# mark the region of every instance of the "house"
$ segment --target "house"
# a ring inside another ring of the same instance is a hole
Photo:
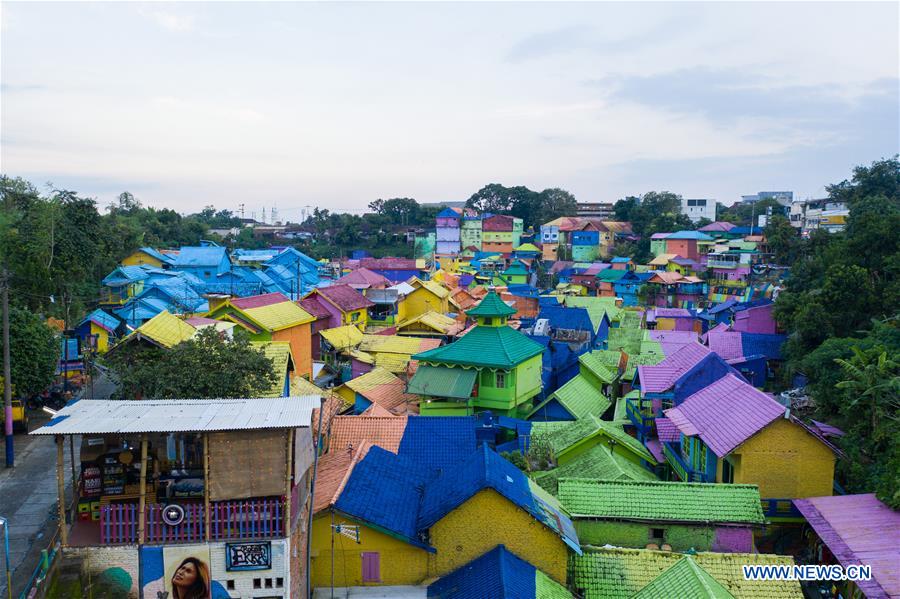
[[[531,421],[566,421],[577,420],[592,415],[600,417],[605,413],[612,404],[611,400],[592,384],[588,378],[579,374],[554,391],[548,398],[537,405],[526,417]]]
[[[230,270],[231,264],[226,248],[214,245],[205,246],[187,246],[180,249],[171,268],[177,271],[189,273],[195,276],[205,284],[215,284],[219,275]]]
[[[319,262],[292,247],[282,249],[263,264],[263,268],[266,273],[280,284],[284,292],[293,300],[303,296],[308,290],[318,286],[320,279],[319,272],[323,267]]]
[[[414,277],[408,283],[414,289],[403,296],[398,305],[398,314],[401,322],[410,320],[430,311],[446,314],[450,311],[449,304],[450,290],[435,281],[423,281]]]
[[[141,266],[145,265],[156,268],[167,268],[173,265],[175,258],[170,255],[162,253],[151,247],[141,247],[133,252],[119,263],[123,266]]]
[[[523,227],[522,219],[504,215],[494,215],[483,218],[482,223],[482,248],[484,252],[511,253],[514,247],[519,246]]]
[[[612,265],[612,269],[617,270],[622,270],[633,271],[635,267],[635,264],[631,258],[627,257],[615,257],[610,260]]]
[[[330,584],[332,570],[336,586],[420,584],[424,581],[449,574],[499,545],[503,545],[537,567],[558,583],[565,584],[568,553],[581,551],[571,522],[553,498],[533,488],[520,470],[485,446],[466,454],[456,455],[440,469],[434,469],[435,463],[411,458],[424,453],[405,450],[402,441],[396,454],[376,446],[371,446],[338,486],[336,500],[319,510],[313,525],[312,576],[315,587]],[[342,542],[332,550],[330,540],[334,525],[355,529],[357,543]]]
[[[665,410],[664,414],[677,430],[678,440],[662,442],[667,462],[679,479],[685,481],[755,484],[759,486],[760,496],[767,501],[766,516],[771,517],[797,517],[789,502],[793,499],[829,495],[833,488],[836,447],[793,416],[770,396],[756,389],[734,374],[729,374],[692,395],[678,406]]]
[[[433,311],[429,311],[414,318],[405,321],[397,325],[396,330],[399,335],[418,336],[431,337],[441,339],[445,339],[458,334],[465,328],[464,323],[438,312]]]
[[[704,242],[708,243],[713,241],[713,237],[698,231],[679,231],[665,236],[665,252],[669,254],[674,254],[699,263],[702,253],[701,249]]]
[[[363,338],[363,334],[356,325],[346,325],[338,327],[319,330],[319,341],[321,345],[319,353],[319,358],[336,372],[341,380],[348,380],[352,379],[350,360],[350,352],[359,346]]]
[[[347,285],[357,290],[361,291],[371,289],[384,289],[391,286],[392,283],[385,277],[366,268],[358,268],[334,281],[333,285]]]
[[[559,480],[565,478],[584,478],[614,481],[620,480],[641,481],[654,481],[658,479],[651,471],[643,467],[602,445],[596,445],[562,466],[556,467],[550,470],[531,472],[532,479],[547,492],[555,496],[559,493]]]
[[[896,543],[897,533],[900,529],[900,513],[878,500],[874,494],[855,495],[814,497],[795,500],[794,504],[812,531],[809,555],[813,556],[813,563],[825,565],[839,564],[845,568],[861,564],[871,566],[871,578],[867,580],[835,582],[839,592],[845,597],[900,597],[900,579],[897,575],[897,565],[900,561],[900,549]]]
[[[753,553],[727,553],[699,552],[687,555],[678,552],[619,548],[593,548],[573,558],[573,580],[570,587],[584,599],[618,599],[622,598],[655,599],[666,597],[712,597],[724,599],[801,599],[805,596],[798,580],[746,580],[742,566],[794,566],[793,557]]]
[[[581,543],[597,546],[611,545],[638,549],[668,545],[674,551],[709,551],[739,553],[754,553],[753,531],[765,525],[758,488],[753,485],[726,485],[656,481],[606,480],[582,477],[578,478],[560,478],[558,482],[558,496],[561,504],[572,517]]]
[[[733,314],[733,322],[732,326],[733,330],[747,333],[768,334],[777,334],[777,324],[774,317],[774,302],[766,299],[752,304],[740,304],[736,305],[732,308]]]
[[[427,590],[427,597],[437,599],[480,599],[486,597],[497,599],[538,599],[542,598],[567,599],[572,596],[567,589],[528,562],[511,553],[503,544],[497,547],[430,584]]]
[[[582,349],[586,350],[594,347],[597,337],[595,327],[586,308],[559,306],[545,306],[541,307],[536,321],[547,321],[549,328],[548,334],[553,340],[565,342],[571,345],[573,349]]]
[[[121,320],[98,308],[86,316],[75,329],[75,334],[81,341],[82,347],[89,348],[100,354],[105,353],[116,341],[124,328]]]
[[[182,342],[191,339],[196,334],[197,329],[183,320],[165,310],[163,310],[142,324],[126,336],[111,349],[114,350],[126,343],[137,342],[147,343],[151,345],[165,349],[170,349]]]
[[[710,349],[731,365],[756,387],[763,387],[768,379],[774,378],[774,372],[782,360],[781,348],[786,340],[785,335],[769,334],[758,334],[735,331],[720,325],[707,332],[706,341]]]
[[[596,276],[597,282],[597,295],[601,297],[616,298],[615,284],[623,279],[626,275],[628,271],[624,270],[610,269],[600,271]]]
[[[252,341],[251,346],[262,351],[267,358],[272,361],[273,369],[276,375],[276,381],[270,389],[261,392],[261,397],[289,397],[291,393],[291,382],[295,372],[295,368],[291,353],[290,343],[286,341]]]
[[[667,253],[665,239],[672,233],[655,233],[651,235],[650,244],[650,252],[655,258]]]
[[[374,305],[368,308],[366,321],[368,325],[377,326],[390,326],[399,322],[399,308],[400,296],[398,290],[394,289],[382,289],[370,288],[365,291],[365,297]]]
[[[467,315],[477,320],[477,325],[453,343],[414,355],[414,359],[419,361],[419,368],[409,383],[408,392],[423,396],[420,406],[422,414],[441,415],[466,415],[478,410],[489,409],[504,415],[521,416],[531,411],[531,399],[541,391],[541,355],[545,348],[507,325],[507,319],[516,311],[503,302],[495,292],[491,291]]]
[[[366,326],[368,315],[368,309],[375,306],[374,302],[370,301],[361,293],[348,285],[334,285],[314,289],[300,300],[300,305],[316,312],[327,311],[330,315],[327,328],[333,328],[348,325],[358,326],[362,331]]]
[[[416,260],[401,258],[387,257],[385,258],[364,258],[359,261],[359,267],[367,269],[383,276],[393,283],[397,283],[405,281],[420,274],[421,270]]]
[[[306,527],[303,522],[312,476],[313,452],[310,426],[313,409],[319,406],[319,397],[190,399],[129,401],[81,400],[63,408],[54,419],[31,435],[55,437],[59,456],[56,470],[60,495],[57,517],[60,555],[80,565],[85,578],[108,581],[108,597],[165,596],[173,573],[188,555],[198,559],[209,572],[209,596],[254,596],[264,587],[270,595],[295,598],[304,597],[305,564],[290,557],[305,551]],[[71,505],[64,496],[68,467],[62,460],[66,437],[81,445],[74,465],[81,481]]]
[[[460,245],[463,250],[474,247],[474,251],[482,251],[482,215],[475,214],[470,211],[463,211],[462,220],[460,226]]]
[[[263,295],[228,299],[206,315],[211,318],[233,322],[247,330],[252,341],[286,341],[290,343],[293,362],[299,375],[311,379],[312,375],[312,351],[311,324],[315,319],[312,315],[280,293],[271,293]]]
[[[435,253],[445,255],[457,255],[460,249],[460,228],[461,210],[450,208],[445,208],[436,215],[436,246]]]
[[[405,393],[405,382],[388,371],[380,367],[376,367],[370,371],[346,382],[335,390],[348,403],[353,404],[355,413],[360,414],[374,404],[394,415],[399,415],[418,412],[418,396]]]
[[[656,460],[640,442],[626,433],[620,423],[609,422],[591,415],[575,422],[559,423],[533,423],[531,430],[531,447],[535,449],[535,445],[545,444],[556,466],[563,466],[594,447],[603,446],[638,465],[648,464],[652,466],[656,464]]]
[[[364,334],[357,347],[349,351],[351,359],[351,376],[354,378],[379,366],[399,375],[405,379],[416,371],[417,365],[411,358],[415,354],[436,348],[441,345],[441,340],[425,337],[372,334]]]
[[[146,269],[140,266],[125,266],[117,267],[101,280],[101,289],[99,302],[102,307],[107,306],[118,307],[124,304],[137,295],[143,290],[145,281],[150,277]]]
[[[511,261],[508,267],[501,272],[501,278],[505,285],[527,285],[530,275],[530,269],[521,259],[516,259]]]

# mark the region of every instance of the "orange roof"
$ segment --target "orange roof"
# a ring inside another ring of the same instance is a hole
[[[477,303],[476,300],[470,292],[463,288],[456,288],[451,293],[450,301],[454,303],[458,307],[463,310],[467,310],[472,307]]]
[[[329,507],[335,503],[343,490],[355,465],[364,457],[371,445],[365,442],[355,450],[336,451],[327,453],[320,457],[317,466],[315,494],[313,500],[313,514]]]
[[[332,421],[328,445],[329,451],[344,451],[349,447],[361,447],[365,441],[396,454],[406,427],[407,417],[387,417],[361,416],[335,416]]]
[[[404,381],[383,368],[376,366],[373,370],[347,382],[345,385],[375,405],[376,404],[392,415],[401,415],[410,411],[417,412],[415,405],[410,405],[418,401],[418,396],[405,393],[406,385]]]
[[[324,430],[329,430],[333,418],[340,412],[345,410],[348,406],[340,396],[329,390],[325,396],[324,407],[324,412],[322,418]],[[311,420],[314,437],[318,429],[318,423],[319,419],[318,408],[314,408],[312,412]]]
[[[677,272],[656,272],[649,282],[661,282],[667,284],[673,284],[683,280],[683,278],[681,274]]]

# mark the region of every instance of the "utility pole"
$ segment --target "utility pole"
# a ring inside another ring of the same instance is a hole
[[[9,280],[8,271],[4,267],[0,281],[2,285],[3,331],[3,369],[4,387],[5,445],[6,467],[14,467],[13,425],[11,379],[10,338],[9,311]]]

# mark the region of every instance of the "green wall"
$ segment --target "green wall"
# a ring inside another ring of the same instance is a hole
[[[629,548],[644,548],[650,541],[650,528],[661,528],[665,530],[665,542],[672,546],[673,551],[686,551],[693,548],[699,551],[710,551],[716,534],[714,527],[693,526],[662,523],[640,523],[585,519],[575,519],[574,522],[580,543],[601,546],[608,544]]]

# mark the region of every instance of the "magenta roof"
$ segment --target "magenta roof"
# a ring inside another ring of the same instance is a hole
[[[830,496],[794,500],[794,504],[841,564],[845,567],[852,564],[867,564],[872,566],[872,580],[855,583],[868,599],[900,597],[900,544],[896,541],[900,533],[900,514],[879,501],[873,493],[860,495]]]
[[[670,233],[656,233],[651,235],[651,239],[664,239],[670,235],[672,234]]]
[[[698,334],[693,331],[658,330],[657,330],[648,331],[650,340],[662,342],[679,343],[682,345],[698,341]]]
[[[681,432],[688,436],[698,436],[719,457],[725,456],[776,419],[784,416],[785,408],[768,395],[760,391],[733,374],[727,374],[721,379],[692,395],[677,407],[667,409],[664,413]]]
[[[311,295],[300,300],[300,305],[309,313],[319,319],[326,319],[332,315],[325,306],[323,306],[321,302],[325,301],[315,295]]]
[[[279,292],[274,292],[260,295],[231,299],[230,303],[234,306],[243,310],[262,307],[290,301],[285,295]]]
[[[656,308],[656,319],[661,317],[665,318],[686,317],[688,318],[693,317],[689,310],[682,308]]]
[[[707,342],[711,351],[716,353],[725,360],[733,360],[743,358],[744,355],[743,350],[741,333],[733,331],[712,329],[707,334]]]
[[[341,310],[345,312],[374,306],[374,303],[367,299],[358,291],[347,285],[333,285],[328,287],[318,288],[316,291],[334,304]]]
[[[698,229],[699,231],[706,232],[725,232],[729,231],[736,226],[732,223],[720,221],[716,221]]]
[[[387,278],[366,268],[360,268],[341,277],[334,282],[338,285],[345,284],[355,288],[388,287],[393,284]]]
[[[669,418],[660,417],[655,419],[655,423],[657,428],[658,437],[661,442],[677,442],[680,438],[680,432],[677,427],[673,424]]]
[[[373,270],[417,270],[415,259],[410,259],[391,257],[383,258],[364,258],[359,261],[359,266]]]
[[[685,374],[708,355],[711,351],[698,343],[691,343],[685,345],[656,365],[638,365],[638,372],[641,391],[645,393],[650,392],[663,392],[669,389]]]

